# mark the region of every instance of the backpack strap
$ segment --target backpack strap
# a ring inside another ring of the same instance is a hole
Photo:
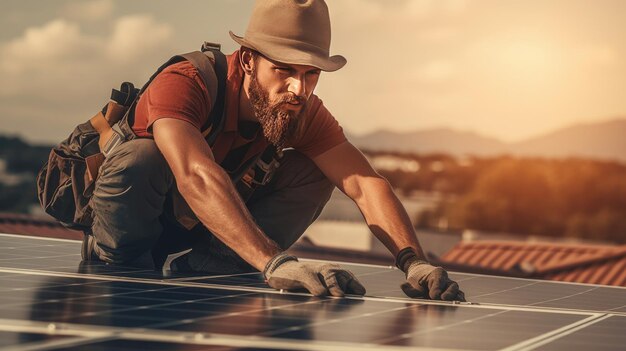
[[[131,126],[131,121],[134,117],[136,105],[140,97],[154,79],[166,68],[171,65],[186,60],[181,56],[177,55],[172,57],[157,69],[139,91],[135,95],[133,101],[124,115],[117,123],[112,126],[112,128],[118,136],[120,140],[107,151],[110,151],[117,145],[125,141],[137,138]],[[115,90],[112,94],[112,99],[115,94]]]
[[[207,88],[211,102],[211,107],[214,107],[217,99],[218,84],[218,80],[213,63],[215,60],[213,52],[209,51],[204,53],[199,51],[195,51],[180,55],[193,64],[197,69],[202,80]]]
[[[131,105],[126,113],[113,129],[126,140],[131,140],[137,138],[134,133],[130,124],[134,115],[134,111],[139,98],[152,82],[164,69],[173,64],[186,60],[190,61],[198,71],[209,92],[213,104],[207,120],[211,121],[209,128],[203,133],[209,144],[213,143],[222,129],[224,124],[224,99],[226,87],[227,64],[225,55],[220,50],[219,44],[205,42],[200,51],[196,51],[189,53],[174,56],[158,68],[155,72],[134,97]]]
[[[196,51],[180,55],[190,62],[196,67],[208,90],[212,101],[211,110],[209,116],[210,126],[202,133],[209,145],[213,145],[219,133],[223,128],[225,121],[224,111],[226,83],[227,67],[226,56],[220,51],[221,45],[208,42],[204,42],[200,51]]]
[[[204,53],[210,52],[213,54],[215,61],[215,66],[214,66],[218,84],[216,98],[216,102],[209,116],[209,120],[213,122],[204,135],[209,145],[213,145],[218,135],[223,129],[225,122],[225,107],[226,85],[228,68],[225,55],[221,52],[219,44],[214,44],[205,42],[200,50]]]

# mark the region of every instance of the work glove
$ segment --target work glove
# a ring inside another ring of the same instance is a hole
[[[398,267],[406,273],[406,278],[407,282],[401,285],[402,290],[408,297],[415,298],[429,298],[434,300],[461,301],[465,301],[464,293],[460,290],[458,284],[449,278],[447,273],[443,268],[430,265],[427,261],[418,260],[413,250],[409,248],[410,250],[404,249],[398,254],[397,263]]]
[[[365,289],[352,273],[335,264],[307,262],[299,262],[296,257],[282,253],[277,255],[269,261],[265,268],[263,273],[268,285],[276,289],[295,290],[306,288],[312,295],[319,296],[331,295],[333,296],[342,297],[347,294],[365,295]]]

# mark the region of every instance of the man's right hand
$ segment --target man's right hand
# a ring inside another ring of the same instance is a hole
[[[449,278],[447,273],[443,268],[433,266],[424,261],[420,261],[416,260],[409,265],[406,274],[407,282],[400,286],[406,295],[412,298],[429,298],[435,300],[445,300],[450,301],[454,300],[464,302],[465,298],[464,294],[459,288],[458,284]]]
[[[322,296],[329,295],[340,297],[349,294],[364,295],[366,291],[362,285],[352,273],[335,264],[308,262],[299,262],[296,257],[282,253],[272,258],[268,263],[263,273],[268,284],[275,289],[295,290],[304,288],[312,294],[316,296]]]
[[[429,298],[434,300],[465,301],[464,293],[460,290],[458,284],[449,278],[447,273],[443,268],[430,265],[428,262],[418,259],[416,252],[411,246],[401,250],[396,257],[396,266],[405,272],[407,282],[400,286],[406,295],[412,298]]]

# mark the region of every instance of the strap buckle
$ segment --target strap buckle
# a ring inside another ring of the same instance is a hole
[[[241,178],[241,181],[249,188],[253,189],[259,186],[264,186],[268,184],[271,180],[275,171],[279,167],[279,162],[275,159],[269,163],[267,163],[259,159],[253,168],[252,166]]]
[[[205,41],[202,45],[200,50],[202,51],[200,52],[205,52],[211,50],[216,50],[221,51],[221,44],[217,43],[209,42]]]
[[[267,185],[271,179],[273,175],[276,170],[280,165],[277,159],[273,158],[271,159],[273,160],[268,163],[259,158],[258,162],[257,162],[254,176],[252,180],[254,184],[261,185]],[[261,179],[258,179],[257,170],[262,171],[258,173],[260,173]]]
[[[119,123],[115,123],[111,128],[113,133],[102,149],[101,151],[104,156],[107,157],[111,154],[116,147],[126,141],[124,134],[120,128]]]

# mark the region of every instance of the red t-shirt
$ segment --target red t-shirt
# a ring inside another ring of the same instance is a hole
[[[211,107],[209,92],[196,69],[190,62],[184,61],[172,65],[163,70],[153,81],[143,94],[136,107],[133,131],[140,137],[152,137],[152,124],[157,120],[163,118],[175,118],[188,122],[201,131],[207,129],[211,121],[207,121]],[[212,149],[216,159],[220,164],[239,148],[248,143],[254,143],[248,150],[244,158],[238,157],[241,163],[267,146],[267,142],[260,131],[253,135],[243,135],[238,119],[239,95],[243,81],[243,72],[239,63],[238,50],[227,56],[228,69],[225,98],[225,121],[223,130]],[[304,132],[298,140],[291,140],[291,146],[311,159],[344,142],[346,138],[341,127],[316,95],[312,95],[302,116],[304,120]]]

